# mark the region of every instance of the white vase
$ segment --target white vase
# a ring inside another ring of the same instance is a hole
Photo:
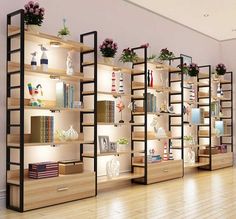
[[[38,34],[40,29],[40,26],[31,24],[29,25],[27,25],[27,31]]]
[[[65,136],[66,134],[66,140],[77,140],[78,138],[79,137],[77,132],[73,129],[72,125],[71,125],[69,130],[67,130]]]
[[[126,69],[127,68],[132,69],[133,63],[131,62],[124,62],[123,65]]]
[[[68,35],[61,35],[59,36],[62,40],[67,41],[68,39]]]
[[[120,167],[120,163],[115,156],[114,158],[107,162],[106,165],[106,173],[108,178],[111,178],[119,176]]]
[[[104,63],[110,65],[114,65],[114,58],[112,57],[103,57],[103,59]]]

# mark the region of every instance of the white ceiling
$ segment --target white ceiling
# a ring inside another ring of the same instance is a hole
[[[236,38],[236,0],[125,0],[127,1],[149,10],[155,13],[170,19],[188,27],[211,37],[220,41],[225,40]],[[231,30],[235,29],[235,31]]]

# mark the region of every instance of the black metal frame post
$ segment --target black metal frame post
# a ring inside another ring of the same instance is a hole
[[[179,64],[180,68],[179,70],[169,70],[169,81],[168,79],[169,88],[171,88],[171,85],[174,83],[180,83],[180,85],[181,89],[179,93],[173,93],[169,92],[168,102],[170,106],[172,104],[171,97],[180,95],[181,96],[181,100],[177,103],[174,104],[180,104],[181,111],[180,112],[180,116],[173,115],[169,115],[169,122],[168,120],[169,127],[169,131],[172,131],[172,127],[176,127],[176,126],[181,128],[181,139],[179,139],[181,142],[181,147],[176,147],[178,148],[173,147],[173,150],[181,150],[181,158],[183,162],[183,166],[182,164],[183,169],[183,173],[182,177],[184,174],[184,143],[183,139],[184,133],[184,126],[183,107],[184,97],[183,88],[184,90],[183,81],[183,68],[180,66],[183,66],[183,57],[177,57],[169,59],[169,62],[170,66],[173,61],[179,60]],[[171,118],[173,117],[180,117],[181,119],[181,124],[179,125],[173,125],[171,122]],[[171,78],[172,78],[171,76],[175,74],[180,74],[180,78],[181,79],[172,81]],[[169,147],[172,140],[170,138],[169,140]]]
[[[144,77],[144,88],[141,88],[141,90],[144,90],[144,94],[143,92],[144,97],[143,102],[144,100],[144,114],[141,115],[144,116],[144,138],[145,139],[141,140],[144,144],[144,161],[145,159],[144,168],[144,179],[143,183],[146,184],[147,184],[147,163],[148,165],[147,158],[147,151],[148,145],[147,140],[148,142],[147,133],[147,47],[143,46],[139,46],[141,47],[136,47],[131,49],[132,51],[143,50],[143,61],[137,62],[138,63],[133,63],[133,67],[139,65],[143,65],[144,68],[144,72],[137,74],[131,74],[131,95],[133,95],[135,90],[132,86],[132,82],[134,81],[135,76],[138,76],[143,75]],[[134,131],[134,129],[136,126],[134,123],[131,127],[131,149],[133,152],[134,148],[134,143],[136,140],[134,141],[132,138],[132,134]],[[132,153],[131,158],[131,162],[132,172],[134,171],[134,167],[132,163],[132,159],[134,155]],[[134,116],[131,111],[131,118],[132,122],[134,120]],[[132,101],[135,99],[131,98],[131,102]],[[141,116],[139,115],[134,115],[137,116]],[[139,125],[138,125],[139,127],[141,126]],[[134,182],[134,180],[131,181]]]
[[[92,157],[85,157],[94,159],[94,163],[95,181],[95,195],[97,195],[97,31],[93,31],[91,32],[85,33],[80,35],[80,42],[83,43],[86,37],[93,36],[93,49],[88,51],[81,51],[80,56],[80,72],[84,73],[84,68],[89,66],[94,68],[94,72],[93,70],[94,75],[94,79],[90,81],[81,81],[80,84],[80,101],[84,102],[84,98],[85,94],[83,94],[84,86],[84,84],[93,84],[94,88],[94,92],[90,94],[86,94],[86,96],[94,96],[94,108],[93,112],[80,112],[80,132],[84,132],[83,118],[85,114],[94,114],[94,142],[93,141],[94,147],[94,153]],[[86,55],[87,54],[93,54],[93,62],[88,64],[84,63],[84,55]],[[80,159],[82,162],[84,157],[83,155],[83,151],[84,143],[80,144]]]
[[[6,207],[10,209],[15,210],[22,212],[24,211],[24,52],[25,54],[24,47],[25,43],[24,24],[24,10],[20,9],[11,13],[7,15],[7,60],[6,64],[7,74],[7,87],[6,110],[6,126],[7,124],[6,131]],[[13,110],[9,109],[8,108],[8,100],[11,96],[11,89],[20,89],[20,109],[13,109],[16,111],[20,111],[20,124],[14,124],[16,125],[11,124],[11,113]],[[11,127],[19,127],[20,131],[20,147],[12,147],[9,143],[8,145],[7,135],[11,133]],[[19,184],[12,184],[8,183],[7,178],[7,172],[11,170],[11,165],[19,166]],[[8,62],[11,61],[11,54],[20,52],[20,69],[16,71],[9,72],[8,66]],[[13,206],[9,203],[11,202],[10,197],[11,197],[10,190],[10,186],[15,186],[19,187],[19,207]],[[11,21],[14,16],[20,16],[20,25],[19,32],[13,35],[9,35],[9,25],[11,25]],[[20,156],[19,163],[11,161],[11,149],[20,149]],[[20,37],[20,49],[11,50],[11,39],[15,37]],[[11,86],[11,76],[14,74],[20,74],[20,86]]]
[[[197,96],[198,108],[202,106],[208,107],[209,109],[209,122],[208,126],[209,130],[209,136],[207,137],[199,137],[199,133],[200,127],[202,125],[198,125],[197,130],[197,138],[198,144],[199,146],[200,138],[209,138],[209,168],[211,171],[212,167],[212,153],[211,148],[212,150],[211,144],[212,140],[211,139],[212,135],[211,126],[212,126],[211,121],[212,123],[211,116],[211,73],[212,75],[211,69],[211,65],[202,65],[204,66],[199,66],[199,69],[208,69],[208,74],[210,74],[206,77],[199,77],[199,73],[197,76],[197,80],[198,84],[201,80],[208,80],[208,84],[203,86],[196,86],[198,87],[197,92]],[[206,106],[206,104],[202,105],[198,101],[203,98],[199,98],[199,94],[198,96],[201,87],[205,87],[208,88],[209,92],[209,95],[205,98],[208,99],[209,99],[209,102]],[[197,153],[199,154],[199,149],[198,147]],[[203,126],[207,127],[206,125]]]

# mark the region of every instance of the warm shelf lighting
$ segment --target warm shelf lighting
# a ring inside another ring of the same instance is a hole
[[[60,47],[61,45],[61,43],[59,42],[52,42],[54,41],[50,42],[50,46],[53,47]]]

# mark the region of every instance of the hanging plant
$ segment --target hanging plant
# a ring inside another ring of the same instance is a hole
[[[197,76],[199,72],[199,68],[197,64],[193,63],[191,63],[188,67],[188,75],[192,77]]]
[[[215,68],[217,75],[224,75],[226,72],[226,66],[224,64],[220,63],[216,66],[216,70]]]

